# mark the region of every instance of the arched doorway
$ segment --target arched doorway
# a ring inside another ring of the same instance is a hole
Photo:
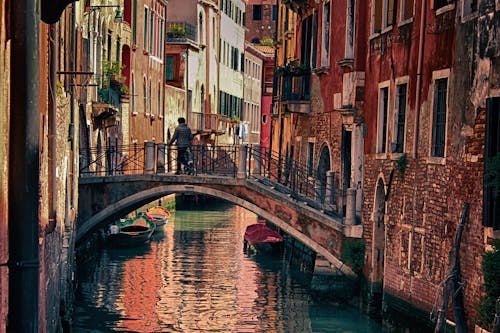
[[[382,178],[379,178],[376,186],[373,216],[373,233],[371,267],[372,267],[371,276],[371,292],[370,311],[374,314],[380,314],[382,307],[382,299],[383,289],[384,271],[385,249],[385,197],[386,195],[384,182]]]
[[[316,176],[318,180],[320,185],[319,190],[319,200],[324,203],[326,195],[327,172],[331,169],[329,148],[325,144],[321,149],[321,150],[318,162],[317,172]]]

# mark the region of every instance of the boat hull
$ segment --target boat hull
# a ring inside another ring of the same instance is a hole
[[[117,224],[119,228],[119,232],[115,234],[110,234],[109,237],[110,240],[113,245],[122,246],[130,246],[143,244],[150,240],[151,236],[156,228],[155,223],[143,217],[137,217],[137,218],[120,222]]]

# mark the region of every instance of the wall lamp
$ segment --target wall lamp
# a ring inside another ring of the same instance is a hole
[[[123,19],[121,9],[121,5],[98,5],[96,6],[90,6],[90,10],[94,11],[102,8],[117,8],[114,21],[117,23],[123,22],[122,21]]]

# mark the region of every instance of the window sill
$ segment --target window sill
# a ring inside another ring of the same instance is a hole
[[[440,15],[455,9],[455,3],[450,3],[452,4],[447,5],[436,10],[436,16]]]
[[[462,16],[461,21],[463,23],[472,20],[477,19],[479,16],[479,14],[477,10],[469,14],[465,15]]]
[[[393,30],[393,26],[392,24],[382,29],[381,34],[385,34]]]
[[[138,112],[136,111],[134,111],[130,114],[133,116],[137,116],[138,114]]]
[[[426,164],[445,165],[446,165],[446,158],[444,157],[427,157],[425,161]]]
[[[405,155],[405,152],[401,152],[403,153],[391,153],[390,158],[393,161],[395,161],[399,159]]]
[[[382,34],[379,32],[374,32],[376,33],[372,33],[369,37],[369,40],[372,40],[377,38]]]
[[[376,153],[376,155],[375,159],[378,160],[383,160],[387,159],[387,153]]]
[[[150,113],[146,113],[145,112],[144,117],[148,118],[150,115]]]
[[[319,75],[326,74],[328,73],[329,67],[327,66],[322,66],[315,68],[312,70],[315,74],[319,76]]]
[[[401,27],[407,25],[411,23],[413,23],[414,17],[410,17],[410,18],[403,20],[398,23],[398,27]]]

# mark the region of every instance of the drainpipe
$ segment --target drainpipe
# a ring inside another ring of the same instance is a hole
[[[11,29],[12,33],[11,52],[11,96],[9,152],[9,180],[8,193],[9,215],[9,307],[7,332],[38,332],[39,272],[39,196],[40,191],[39,180],[40,171],[39,164],[40,100],[39,41],[40,0],[18,0],[11,2]]]
[[[416,100],[415,109],[415,117],[414,144],[413,151],[414,155],[414,159],[417,160],[418,156],[418,147],[419,125],[420,108],[421,98],[422,76],[423,57],[424,47],[425,28],[426,22],[426,13],[427,1],[422,1],[421,14],[420,20],[419,43],[418,53],[417,74]]]

